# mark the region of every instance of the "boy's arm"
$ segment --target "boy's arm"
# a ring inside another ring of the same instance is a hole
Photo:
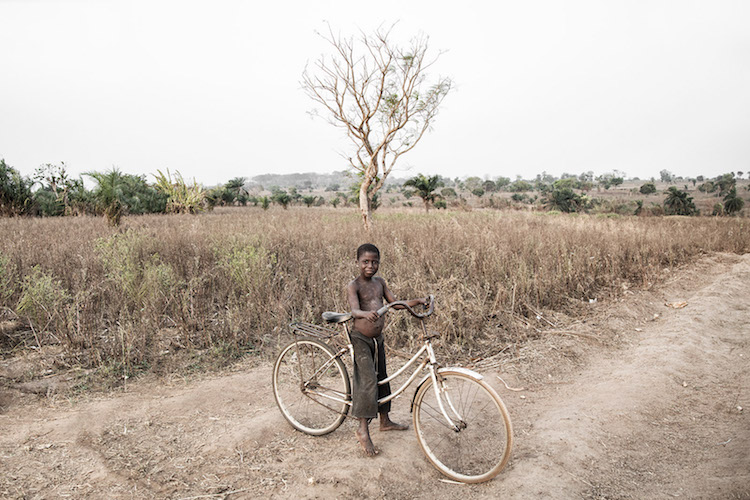
[[[376,311],[364,311],[360,309],[360,304],[358,295],[357,286],[353,280],[347,287],[347,298],[352,315],[356,319],[365,319],[375,323],[379,318],[379,317]]]
[[[384,295],[388,303],[398,300],[395,296],[390,290],[383,279],[383,285]],[[424,298],[413,299],[405,301],[409,307],[413,307],[419,304],[425,305],[429,303],[429,297]],[[399,306],[394,306],[394,309],[403,309],[403,306],[397,305]]]

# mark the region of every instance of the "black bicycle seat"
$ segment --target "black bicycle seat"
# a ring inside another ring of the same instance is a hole
[[[342,323],[347,321],[352,318],[352,313],[340,313],[327,311],[322,313],[322,317],[326,322],[331,323]]]

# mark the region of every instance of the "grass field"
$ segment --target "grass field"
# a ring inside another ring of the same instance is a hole
[[[685,264],[708,252],[744,253],[750,249],[750,235],[745,218],[625,217],[473,210],[465,212],[380,209],[372,236],[363,235],[360,218],[353,210],[295,207],[288,209],[223,208],[199,216],[156,215],[127,217],[120,228],[110,228],[101,217],[0,218],[0,306],[3,318],[0,328],[0,342],[5,356],[23,349],[56,346],[61,351],[55,362],[62,367],[81,366],[130,374],[143,371],[168,372],[200,365],[198,353],[225,361],[250,352],[272,354],[291,320],[318,321],[323,310],[347,311],[343,287],[355,276],[354,254],[357,245],[370,240],[382,249],[381,274],[399,298],[436,294],[438,307],[430,327],[445,333],[453,356],[460,357],[498,345],[498,341],[520,343],[535,331],[526,327],[538,314],[575,317],[585,314],[589,301],[614,298],[628,289],[646,287],[662,279],[665,269]],[[403,314],[393,315],[387,331],[393,345],[408,345],[416,333],[415,325]]]

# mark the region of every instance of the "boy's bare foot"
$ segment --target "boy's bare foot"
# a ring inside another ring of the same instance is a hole
[[[390,420],[389,416],[386,414],[381,414],[380,423],[380,431],[400,431],[406,430],[410,427],[407,425],[396,423]]]
[[[355,432],[355,436],[362,447],[365,454],[370,457],[374,457],[378,453],[375,448],[368,433],[361,432],[361,429],[357,429]]]

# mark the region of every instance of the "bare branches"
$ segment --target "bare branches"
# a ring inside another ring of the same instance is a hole
[[[429,129],[443,100],[452,87],[451,78],[438,77],[436,81],[428,84],[426,71],[434,64],[440,54],[432,59],[427,58],[429,38],[422,34],[412,39],[404,49],[394,44],[388,39],[394,26],[376,29],[372,36],[361,32],[358,38],[343,38],[328,25],[327,34],[318,34],[333,47],[333,54],[328,58],[321,56],[314,65],[314,71],[304,70],[302,77],[302,87],[310,98],[325,109],[330,123],[345,129],[354,147],[354,154],[348,156],[352,168],[362,176],[363,187],[360,194],[367,194],[367,200],[359,199],[366,228],[370,223],[369,202],[390,173],[399,157],[412,149]]]

